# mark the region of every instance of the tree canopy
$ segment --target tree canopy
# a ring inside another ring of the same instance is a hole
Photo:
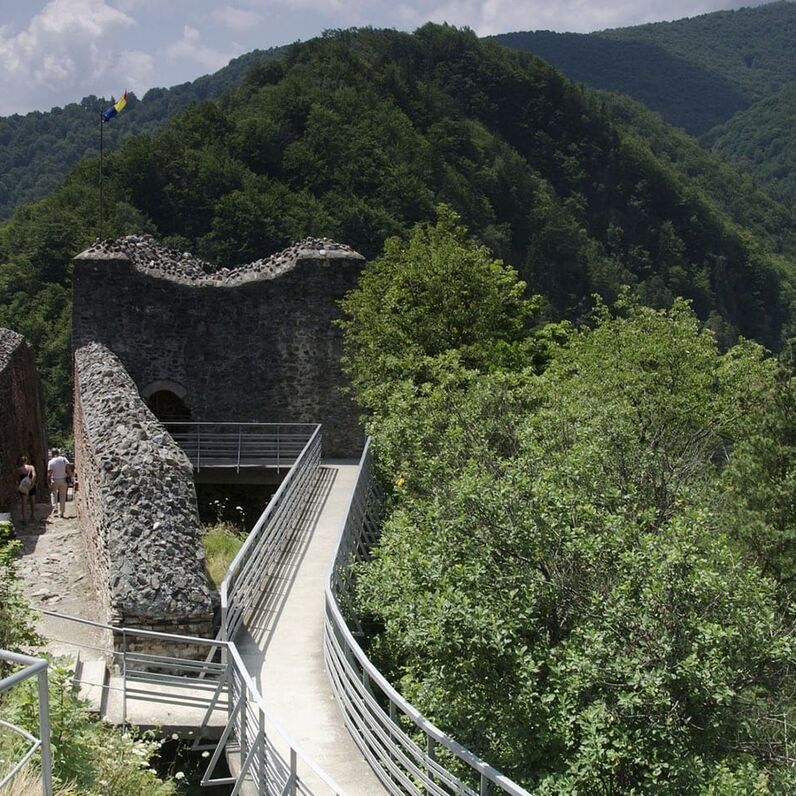
[[[528,338],[546,343],[547,358],[540,367],[530,346],[525,368],[467,364],[466,346],[450,336],[425,355],[392,360],[392,369],[361,355],[382,327],[380,319],[371,326],[372,279],[385,279],[377,261],[345,309],[364,326],[349,325],[350,365],[389,497],[380,543],[358,579],[359,606],[375,629],[370,652],[413,703],[454,737],[538,793],[788,793],[796,784],[785,730],[794,717],[794,639],[788,599],[794,529],[791,516],[768,486],[779,432],[794,433],[793,415],[783,415],[779,367],[758,345],[744,342],[720,354],[713,335],[680,299],[668,310],[647,309],[625,294],[612,312],[600,305],[588,326],[532,330]],[[413,256],[432,261],[436,244],[425,235],[414,239]],[[413,268],[409,259],[393,260],[393,283],[400,285]],[[492,316],[490,303],[475,303],[474,325]],[[462,268],[456,288],[466,290],[474,276]],[[790,458],[775,472],[790,479]],[[383,389],[371,389],[376,375]]]

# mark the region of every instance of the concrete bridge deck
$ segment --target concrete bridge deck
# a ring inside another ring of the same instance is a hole
[[[336,542],[355,482],[356,464],[325,464],[301,526],[297,530],[274,582],[274,588],[246,619],[245,624],[235,641],[246,666],[258,685],[269,713],[287,732],[309,758],[351,796],[372,796],[385,792],[347,731],[331,690],[325,669],[323,648],[325,580],[335,551]],[[327,790],[318,786],[318,793]]]

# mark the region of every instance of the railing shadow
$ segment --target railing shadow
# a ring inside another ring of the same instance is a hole
[[[252,606],[235,638],[236,644],[242,648],[250,649],[249,642],[257,648],[264,658],[272,641],[292,588],[296,580],[324,506],[334,486],[337,475],[337,469],[320,466],[315,484],[307,494],[307,502],[305,510],[286,539],[279,560],[274,566],[273,573],[269,578],[269,586]]]

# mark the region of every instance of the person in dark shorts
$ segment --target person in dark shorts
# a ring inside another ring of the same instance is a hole
[[[22,522],[26,523],[26,506],[28,507],[31,521],[35,520],[36,477],[36,471],[34,466],[28,462],[27,456],[23,455],[18,458],[16,473],[18,480],[18,488],[20,495]]]

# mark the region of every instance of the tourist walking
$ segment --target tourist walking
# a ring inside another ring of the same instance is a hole
[[[59,449],[53,449],[51,453],[51,458],[48,463],[48,481],[52,495],[53,503],[57,508],[59,517],[65,517],[65,506],[68,487],[67,476],[71,474],[72,468],[72,464],[64,457]]]
[[[34,466],[28,462],[27,456],[21,455],[17,461],[16,473],[18,480],[18,490],[20,494],[22,523],[26,523],[26,506],[28,507],[31,521],[35,519],[36,475],[36,471]]]

